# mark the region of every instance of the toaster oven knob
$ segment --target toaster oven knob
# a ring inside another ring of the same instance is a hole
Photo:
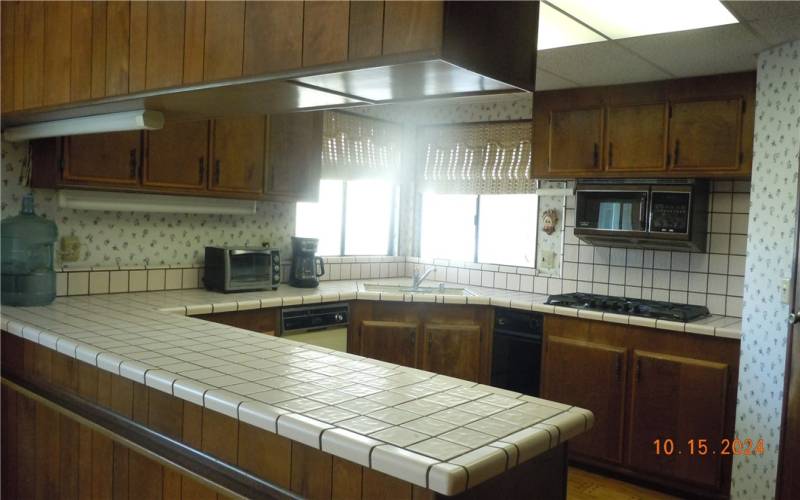
[[[280,270],[280,266],[277,264],[276,263],[273,267],[274,270],[277,274]]]

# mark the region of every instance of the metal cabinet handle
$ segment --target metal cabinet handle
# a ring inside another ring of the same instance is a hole
[[[137,176],[137,153],[136,149],[131,149],[129,156],[129,174],[130,178],[135,179]]]
[[[596,167],[598,166],[599,155],[599,151],[598,144],[594,142],[593,149],[593,166]]]
[[[220,161],[218,158],[215,162],[214,171],[214,185],[218,185],[220,181]]]
[[[679,162],[680,144],[679,140],[676,140],[674,150],[674,161],[673,165],[677,165]]]
[[[200,157],[199,160],[198,170],[199,178],[199,183],[203,183],[205,172],[204,158]]]

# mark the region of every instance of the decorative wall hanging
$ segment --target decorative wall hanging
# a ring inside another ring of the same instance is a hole
[[[543,214],[543,224],[542,228],[545,233],[549,235],[554,234],[559,218],[558,211],[555,209],[548,209]]]

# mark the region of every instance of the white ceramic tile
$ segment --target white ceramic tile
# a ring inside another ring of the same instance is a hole
[[[468,481],[467,488],[473,487],[483,482],[504,472],[506,467],[507,457],[506,453],[502,449],[486,446],[460,456],[450,461],[450,463],[463,466],[468,470]]]
[[[428,473],[428,487],[432,490],[450,496],[466,490],[467,474],[466,469],[460,466],[446,463],[440,463],[432,466]]]
[[[145,377],[145,385],[166,393],[172,395],[172,385],[178,376],[167,371],[155,369],[146,372]]]
[[[393,426],[370,434],[370,437],[401,447],[405,448],[413,444],[429,438],[427,434],[420,433],[407,428],[397,426]]]
[[[68,295],[85,295],[89,293],[89,272],[70,272],[68,275]]]
[[[280,417],[277,421],[278,434],[316,449],[320,449],[320,435],[324,430],[334,428],[332,426],[316,420],[302,415],[292,414],[287,414]]]
[[[143,291],[147,290],[147,270],[134,270],[129,272],[129,291],[132,292]]]
[[[203,405],[209,409],[233,418],[238,418],[238,406],[245,398],[241,396],[222,389],[213,389],[206,392],[203,397]]]
[[[89,294],[100,294],[109,292],[109,271],[94,271],[89,273]]]
[[[372,461],[372,468],[379,471],[400,479],[423,487],[427,487],[427,472],[432,465],[438,462],[438,460],[391,445],[382,445],[374,448],[371,459]]]
[[[147,290],[151,291],[158,290],[163,290],[165,287],[165,269],[156,269],[152,270],[147,270]]]
[[[256,401],[243,401],[238,408],[238,417],[241,421],[270,432],[277,433],[277,421],[279,417],[288,413],[288,412],[279,408]]]
[[[60,297],[68,295],[68,273],[60,272],[56,272],[56,295]]]
[[[195,404],[199,406],[203,406],[205,392],[210,388],[193,380],[181,379],[180,378],[173,383],[173,393],[176,397]]]
[[[145,373],[153,367],[146,364],[135,361],[128,360],[124,360],[120,365],[119,375],[121,376],[142,384],[145,384]]]
[[[121,357],[107,352],[101,352],[97,358],[97,366],[102,369],[119,375],[119,367],[123,360]]]
[[[344,429],[329,429],[322,432],[321,449],[326,452],[366,467],[370,467],[370,452],[376,446],[383,444],[379,441]]]
[[[182,279],[181,277],[182,288],[187,289],[191,289],[198,288],[198,273],[197,269],[191,268],[182,270]]]
[[[182,288],[182,274],[183,274],[181,269],[170,269],[165,271],[165,289],[169,290],[178,289]]]

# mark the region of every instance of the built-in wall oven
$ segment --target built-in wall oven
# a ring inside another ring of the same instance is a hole
[[[577,183],[576,190],[575,236],[591,244],[607,246],[705,251],[707,236],[708,198],[708,183],[702,180],[667,180],[653,181],[590,181]]]
[[[543,314],[497,308],[495,319],[493,338],[493,343],[491,385],[497,387],[514,391],[533,396],[539,396],[543,334]]]

